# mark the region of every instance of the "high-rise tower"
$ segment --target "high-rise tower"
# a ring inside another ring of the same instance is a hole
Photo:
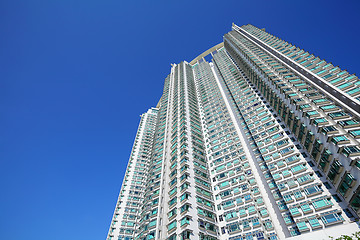
[[[153,144],[154,134],[158,112],[157,108],[151,108],[145,113],[141,115],[141,119],[133,146],[122,186],[114,213],[113,218],[108,235],[111,236],[115,236],[120,239],[124,239],[119,236],[134,236],[138,228],[139,223],[141,219],[140,211],[141,205],[144,199],[143,195],[146,190],[145,185],[147,181],[147,177],[149,170],[149,161]]]
[[[233,25],[232,31],[224,36],[224,42],[208,50],[192,61],[172,65],[171,72],[165,80],[163,95],[156,107],[143,114],[108,235],[107,240],[194,239],[208,240],[223,239],[327,239],[332,236],[359,231],[359,226],[355,222],[360,212],[360,159],[360,82],[358,78],[252,25],[239,26]],[[211,53],[212,61],[208,62],[203,58]]]

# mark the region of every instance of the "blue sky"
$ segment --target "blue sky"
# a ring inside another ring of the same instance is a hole
[[[244,1],[240,0],[232,1],[184,1],[60,0],[34,0],[30,1],[2,0],[0,4],[0,85],[1,128],[0,139],[0,239],[13,240],[17,239],[56,240],[80,239],[92,240],[105,239],[139,121],[139,115],[156,104],[161,96],[164,79],[170,70],[170,64],[185,60],[190,61],[204,51],[222,41],[222,36],[231,29],[232,21],[239,25],[251,23],[318,56],[353,73],[359,73],[359,18],[360,6],[359,1]]]

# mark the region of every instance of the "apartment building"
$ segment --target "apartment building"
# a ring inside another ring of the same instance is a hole
[[[109,231],[107,240],[194,239],[206,240],[225,239],[233,240],[270,239],[327,239],[360,230],[357,222],[360,211],[360,169],[360,97],[359,78],[252,25],[237,26],[233,23],[232,30],[224,36],[224,42],[213,47],[191,61],[172,65],[170,74],[165,79],[163,94],[157,106],[141,116],[140,124]]]

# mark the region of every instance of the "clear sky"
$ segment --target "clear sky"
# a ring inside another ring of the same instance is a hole
[[[164,79],[170,70],[170,64],[185,60],[190,61],[204,51],[222,41],[222,36],[231,29],[232,22],[241,25],[251,23],[330,62],[352,73],[360,73],[359,64],[360,50],[359,46],[360,12],[359,1],[319,1],[315,0],[259,1],[166,0],[141,1],[105,0],[1,0],[0,5],[0,165],[0,239],[9,240],[94,240],[105,239],[137,128],[140,114],[156,104],[161,96]]]

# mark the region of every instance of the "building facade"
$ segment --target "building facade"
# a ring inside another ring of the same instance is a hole
[[[157,106],[141,116],[140,124],[109,231],[107,240],[192,239],[208,240],[223,239],[235,240],[268,239],[327,239],[360,230],[357,222],[360,211],[360,157],[360,82],[358,78],[252,25],[234,26],[224,37],[224,41],[200,55],[192,61],[172,65],[171,71],[165,80],[163,94]],[[213,58],[209,63],[205,58],[208,54]]]

